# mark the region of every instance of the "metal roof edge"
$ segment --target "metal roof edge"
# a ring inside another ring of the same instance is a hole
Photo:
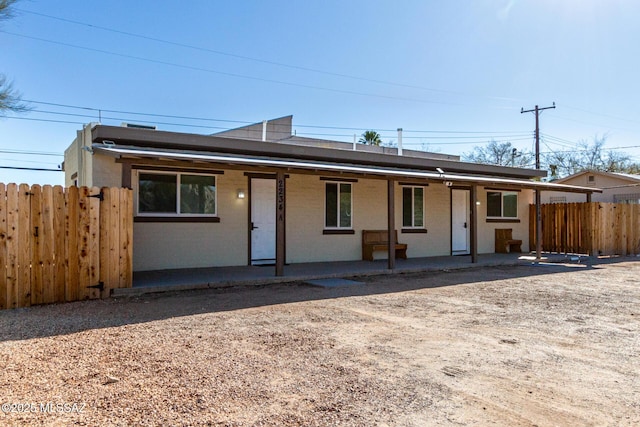
[[[413,168],[428,170],[439,168],[449,172],[471,173],[519,178],[543,177],[547,175],[547,171],[471,163],[442,159],[435,159],[389,155],[385,154],[285,144],[205,135],[99,125],[92,128],[92,142],[112,141],[119,144],[153,148],[161,148],[179,150],[212,151],[229,153],[274,156],[305,160],[314,160],[352,163],[390,167]]]
[[[465,174],[430,172],[420,170],[400,169],[330,162],[306,161],[265,157],[257,157],[238,154],[193,152],[144,148],[132,146],[127,147],[101,144],[93,144],[94,152],[119,157],[126,156],[193,161],[198,161],[235,164],[242,164],[250,166],[265,166],[281,168],[353,173],[358,174],[364,174],[433,180],[445,182],[472,183],[488,186],[513,185],[521,188],[585,193],[602,192],[600,188],[583,187],[537,181],[491,176],[481,176]]]

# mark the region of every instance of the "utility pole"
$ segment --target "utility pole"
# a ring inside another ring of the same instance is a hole
[[[541,198],[541,190],[537,189],[535,192],[536,218],[536,262],[540,262],[542,249],[542,237]],[[544,110],[556,108],[554,101],[552,106],[539,108],[536,104],[534,109],[527,110],[521,109],[521,114],[531,112],[535,112],[535,166],[538,171],[540,168],[540,146],[539,117],[539,113]]]

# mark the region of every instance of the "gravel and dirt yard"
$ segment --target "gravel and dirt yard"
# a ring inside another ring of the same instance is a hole
[[[356,278],[363,285],[325,289],[301,283],[184,292],[7,310],[0,313],[0,404],[0,425],[152,425],[156,426],[223,425],[233,426],[284,425],[494,425],[525,426],[640,425],[640,261],[626,258],[591,266],[569,265],[502,267]]]

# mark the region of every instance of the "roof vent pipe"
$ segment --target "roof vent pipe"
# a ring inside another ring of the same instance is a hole
[[[267,139],[267,125],[268,121],[267,120],[263,120],[262,125],[263,123],[262,132],[262,141],[266,141]]]
[[[357,137],[355,133],[353,136],[353,151],[356,151],[357,150],[356,139]]]
[[[397,129],[398,133],[398,143],[397,154],[400,156],[404,155],[403,154],[402,135],[403,129],[401,128],[399,128]]]

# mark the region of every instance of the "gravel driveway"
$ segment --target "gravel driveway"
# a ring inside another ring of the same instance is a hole
[[[300,283],[152,295],[138,298],[80,302],[0,312],[0,361],[4,371],[0,377],[0,425],[181,425],[218,425],[241,426],[266,425],[539,425],[640,425],[640,262],[627,258],[593,266],[563,265],[484,268],[435,273],[355,278],[366,283],[358,286],[324,289]]]

